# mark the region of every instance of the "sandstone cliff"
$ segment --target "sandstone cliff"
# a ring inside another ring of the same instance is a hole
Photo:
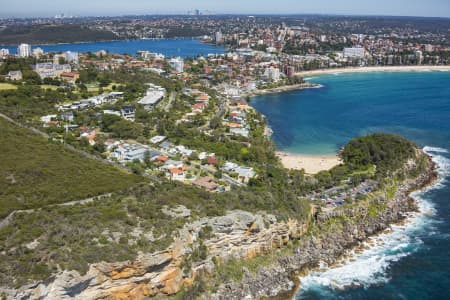
[[[430,164],[428,172],[413,180],[407,181],[397,192],[393,200],[379,199],[372,200],[383,204],[383,209],[375,216],[371,216],[368,206],[357,206],[348,209],[329,212],[311,212],[310,219],[318,229],[330,219],[344,217],[351,219],[342,223],[343,227],[331,232],[305,237],[309,225],[294,220],[278,221],[275,216],[266,213],[254,214],[243,211],[230,211],[227,215],[220,217],[199,219],[184,226],[176,235],[174,243],[165,251],[148,254],[141,253],[135,261],[116,263],[102,263],[91,265],[87,274],[81,275],[75,271],[63,271],[55,275],[47,281],[25,286],[17,290],[2,290],[10,299],[138,299],[155,296],[162,297],[175,294],[184,287],[188,288],[200,277],[208,277],[214,270],[213,256],[219,262],[225,263],[230,258],[249,259],[271,252],[293,240],[302,239],[291,255],[281,257],[270,266],[262,267],[254,274],[245,270],[242,282],[225,282],[213,293],[207,293],[202,296],[206,299],[257,299],[280,296],[292,292],[295,286],[293,278],[298,272],[315,266],[322,261],[332,265],[349,248],[364,240],[369,236],[387,228],[392,223],[397,222],[405,217],[405,213],[416,209],[414,201],[408,196],[411,191],[422,187],[435,178],[434,167]],[[194,262],[186,269],[185,259],[200,241],[208,249],[206,258]],[[201,231],[208,227],[211,232],[207,239],[201,240]]]

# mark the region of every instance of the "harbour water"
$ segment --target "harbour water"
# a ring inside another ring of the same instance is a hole
[[[64,44],[46,45],[32,45],[32,49],[39,47],[43,49],[46,52],[63,52],[67,51],[87,53],[88,52],[96,52],[102,50],[117,54],[125,54],[125,53],[133,55],[140,50],[146,50],[152,52],[161,53],[169,57],[194,57],[198,55],[204,55],[220,53],[224,53],[226,48],[209,44],[203,43],[199,40],[195,39],[151,39],[147,40],[126,40],[120,41],[98,42]],[[9,47],[0,46],[0,48],[7,48],[14,55],[17,51],[17,46],[7,46]]]
[[[324,88],[261,96],[253,98],[252,105],[266,116],[274,132],[273,137],[277,146],[283,150],[296,153],[321,154],[333,153],[354,136],[377,131],[397,133],[410,138],[430,154],[438,165],[440,178],[436,184],[424,191],[418,192],[413,195],[420,205],[420,213],[411,214],[406,224],[392,226],[392,231],[373,238],[368,249],[358,253],[339,267],[329,268],[325,266],[301,279],[301,288],[295,299],[446,299],[450,293],[450,113],[450,72],[403,72],[399,73],[377,72],[371,73],[328,75],[314,78],[310,81],[322,84]]]

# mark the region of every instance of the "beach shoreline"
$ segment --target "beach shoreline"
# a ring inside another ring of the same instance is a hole
[[[439,66],[432,66],[424,65],[418,66],[382,66],[360,67],[336,68],[322,69],[318,70],[302,71],[295,74],[297,76],[314,76],[334,74],[353,73],[380,72],[412,72],[414,71],[418,72],[431,71],[450,71],[450,66],[445,65]]]
[[[276,151],[276,156],[280,158],[282,165],[287,169],[299,170],[304,169],[306,174],[314,175],[322,171],[329,170],[343,162],[336,154],[322,155],[294,153],[290,153],[282,151]],[[375,67],[356,67],[348,68],[328,69],[305,71],[297,73],[294,75],[303,77],[310,76],[316,76],[333,74],[354,73],[381,72],[417,72],[440,71],[450,71],[450,66],[385,66]],[[303,83],[289,86],[285,86],[253,92],[246,96],[255,96],[274,93],[281,93],[296,90],[302,90],[312,88],[320,88],[321,85]]]
[[[311,175],[319,173],[320,171],[324,171],[329,170],[336,166],[341,164],[342,160],[338,156],[333,154],[325,155],[314,155],[291,153],[277,151],[276,156],[280,158],[281,162],[286,169],[300,170],[304,169],[306,174],[311,174]]]

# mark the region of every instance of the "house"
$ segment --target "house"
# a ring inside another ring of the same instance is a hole
[[[22,73],[19,69],[18,71],[10,71],[7,76],[7,78],[11,80],[16,81],[22,80],[23,76],[22,78]]]
[[[122,97],[124,94],[124,92],[111,92],[106,96],[110,99],[116,100],[117,99],[120,97]]]
[[[240,166],[234,163],[230,162],[226,162],[222,169],[226,172],[230,174],[234,173],[237,174],[238,180],[239,181],[243,183],[248,183],[250,179],[256,177],[256,173],[254,172],[253,168],[250,167]]]
[[[207,159],[209,157],[213,157],[216,155],[213,153],[201,152],[200,154],[199,152],[198,158],[201,160]]]
[[[231,122],[227,123],[227,126],[231,128],[241,128],[242,126],[241,124],[234,122]]]
[[[180,153],[183,157],[187,157],[192,156],[190,155],[196,151],[187,148],[182,145],[179,146],[176,146],[175,148],[176,152]]]
[[[256,174],[253,169],[254,168],[248,167],[239,167],[236,171],[238,174],[238,179],[242,181],[244,183],[248,183],[250,179],[255,177],[256,175]]]
[[[196,104],[192,105],[192,111],[198,113],[202,113],[204,110],[206,106],[204,103],[194,103]]]
[[[167,151],[175,146],[174,145],[174,144],[166,140],[167,141],[165,141],[161,143],[160,143],[159,147],[165,151]]]
[[[169,160],[168,156],[162,155],[157,156],[154,160],[157,163],[164,164]]]
[[[249,133],[250,133],[248,129],[246,128],[230,128],[230,133],[232,133],[234,135],[239,135],[247,138],[249,137]]]
[[[79,80],[80,74],[79,72],[64,72],[62,73],[61,73],[60,77],[62,80],[72,84],[76,84],[75,83],[78,78]]]
[[[240,110],[246,111],[247,110],[250,108],[247,101],[240,99],[234,99],[230,100],[230,105],[235,106]]]
[[[120,161],[126,162],[127,161],[131,161],[135,160],[144,161],[147,155],[150,160],[157,158],[161,155],[161,153],[145,145],[139,144],[130,144],[124,143],[126,144],[121,144],[116,148],[112,154],[112,158],[113,157]]]
[[[165,150],[171,155],[181,154],[184,157],[188,157],[193,153],[196,151],[192,150],[191,150],[187,148],[182,145],[178,145],[180,146],[176,146],[166,149]]]
[[[163,166],[159,168],[162,170],[167,171],[174,168],[183,168],[184,165],[183,162],[179,161],[171,160],[167,160]]]
[[[166,90],[162,87],[151,84],[149,84],[150,86],[147,90],[146,95],[142,98],[137,102],[145,107],[143,108],[150,112],[162,99],[163,101],[166,91]]]
[[[168,138],[165,136],[156,136],[150,139],[150,141],[151,143],[155,144],[159,144],[165,141]]]
[[[57,115],[45,115],[47,116],[42,116],[40,119],[43,124],[44,122],[44,126],[48,125],[51,122],[57,118]]]
[[[104,143],[104,144],[106,147],[107,151],[110,151],[111,152],[113,148],[118,146],[121,143],[118,141],[113,140],[115,139],[107,139]]]
[[[73,122],[74,120],[74,115],[72,111],[68,112],[65,112],[61,114],[61,119],[64,121],[69,122]]]
[[[123,106],[121,110],[121,113],[122,117],[130,121],[134,121],[135,119],[135,108],[132,106],[127,105],[129,106]]]
[[[204,93],[200,94],[196,99],[197,102],[204,102],[208,103],[210,98],[210,96]]]
[[[89,132],[85,132],[81,134],[79,139],[84,138],[86,138],[91,146],[95,145],[97,143],[95,142],[96,136],[97,134],[95,130]]]
[[[106,114],[119,116],[119,117],[121,116],[121,112],[117,111],[109,110],[103,110],[103,114],[106,115]]]
[[[199,178],[191,183],[193,184],[193,185],[204,189],[210,192],[218,192],[219,184],[216,183],[213,178],[209,177],[201,177],[203,178]]]
[[[137,147],[133,149],[131,149],[125,153],[124,161],[133,161],[135,160],[144,161],[145,156],[148,151],[149,153],[149,149],[142,147]]]
[[[169,170],[169,178],[173,180],[181,181],[185,181],[186,179],[186,168],[184,167],[182,168],[174,168]]]
[[[187,168],[181,161],[167,160],[163,166],[159,168],[161,170],[166,172],[166,176],[170,179],[173,180],[184,181],[186,178],[186,172]]]
[[[216,165],[220,162],[219,161],[215,156],[210,156],[209,158],[208,156],[207,163],[209,165]]]

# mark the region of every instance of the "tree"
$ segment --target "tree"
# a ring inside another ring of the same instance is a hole
[[[216,129],[220,127],[222,122],[221,118],[217,116],[213,117],[210,121],[209,127],[212,129]]]
[[[111,126],[122,119],[120,117],[116,115],[108,114],[104,114],[102,117],[102,130],[107,131],[111,131]]]
[[[121,120],[117,122],[116,122],[109,127],[109,128],[113,133],[116,137],[125,139],[130,138],[136,139],[138,136],[142,135],[143,129],[141,125],[133,123],[133,122],[126,120]]]

